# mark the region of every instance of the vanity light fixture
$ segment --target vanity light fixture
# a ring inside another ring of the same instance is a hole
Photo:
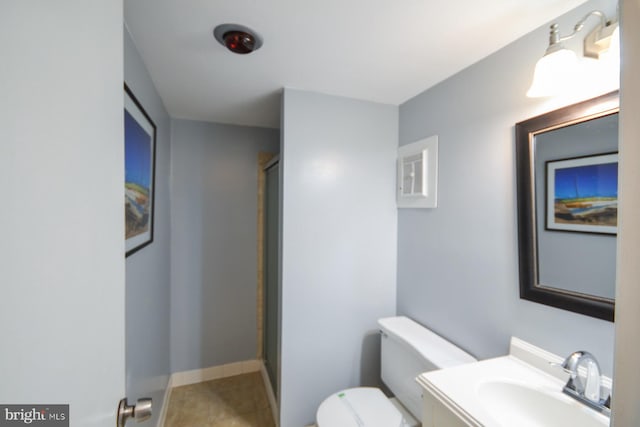
[[[247,27],[236,24],[221,24],[216,27],[213,32],[215,39],[232,52],[238,54],[248,54],[258,49],[262,46],[263,42],[262,38],[254,31]]]
[[[559,31],[559,26],[555,23],[550,26],[549,44],[543,57],[538,61],[536,65],[532,84],[527,93],[527,97],[539,97],[552,96],[568,86],[577,78],[580,73],[578,59],[575,52],[565,47],[563,42],[573,38],[582,30],[587,19],[592,16],[598,16],[601,22],[584,38],[583,51],[584,56],[598,60],[610,51],[617,58],[611,58],[610,61],[619,61],[619,33],[618,22],[614,20],[608,20],[603,12],[595,10],[586,15],[575,25],[573,33],[561,38]]]

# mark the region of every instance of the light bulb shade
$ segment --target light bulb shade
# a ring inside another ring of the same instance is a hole
[[[532,84],[527,93],[527,97],[546,97],[556,95],[568,86],[570,86],[575,74],[577,66],[577,59],[576,55],[572,50],[561,48],[548,53],[539,60],[536,65]]]

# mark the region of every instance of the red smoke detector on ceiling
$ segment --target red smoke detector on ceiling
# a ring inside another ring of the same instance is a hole
[[[262,38],[249,28],[238,24],[221,24],[215,28],[213,33],[215,38],[224,46],[232,52],[239,54],[247,54],[259,49],[262,45]]]

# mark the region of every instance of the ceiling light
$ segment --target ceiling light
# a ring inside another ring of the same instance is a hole
[[[213,32],[215,39],[232,52],[239,54],[248,54],[260,48],[263,42],[261,37],[252,30],[244,26],[236,24],[220,24],[214,30]]]
[[[553,23],[550,27],[549,45],[543,57],[538,61],[536,65],[532,84],[527,93],[527,97],[542,97],[555,95],[565,88],[570,87],[576,82],[576,78],[579,73],[577,56],[573,51],[564,47],[563,42],[572,38],[584,28],[585,21],[591,16],[600,16],[600,24],[584,38],[584,56],[599,59],[606,51],[618,49],[618,22],[607,21],[606,16],[601,11],[591,11],[576,24],[572,33],[568,36],[560,37],[558,24]],[[619,61],[619,55],[615,60]]]
[[[537,63],[534,72],[533,82],[527,93],[527,97],[540,97],[549,96],[557,92],[570,78],[574,73],[577,66],[577,58],[575,53],[564,46],[559,35],[558,24],[552,24],[550,33],[549,44],[544,56]]]

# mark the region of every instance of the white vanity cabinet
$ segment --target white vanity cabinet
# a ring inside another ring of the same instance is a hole
[[[511,342],[509,355],[454,367],[426,372],[418,376],[416,380],[423,390],[423,427],[508,427],[531,426],[560,427],[574,426],[587,427],[608,427],[610,421],[608,417],[562,392],[569,376],[561,369],[554,366],[564,360],[558,356],[513,337]],[[611,380],[601,376],[601,389],[610,394]]]
[[[423,427],[467,427],[474,424],[469,424],[462,420],[432,394],[428,391],[423,391]]]

